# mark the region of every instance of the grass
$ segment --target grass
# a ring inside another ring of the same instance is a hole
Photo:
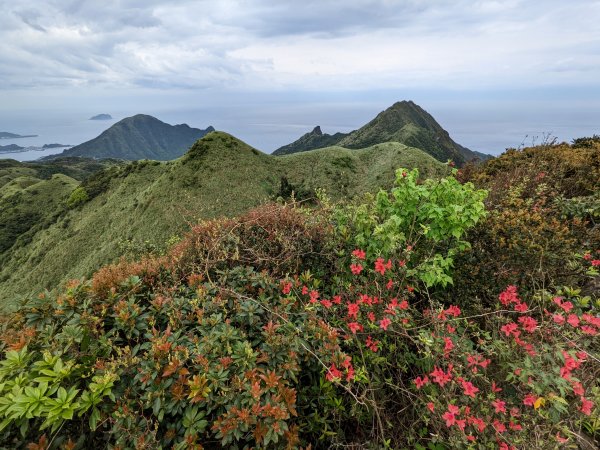
[[[226,133],[214,132],[199,140],[183,158],[169,162],[143,161],[109,169],[95,176],[104,185],[90,201],[56,216],[51,209],[44,210],[44,217],[54,217],[54,222],[36,231],[29,241],[12,247],[0,256],[3,262],[0,268],[0,303],[6,307],[14,306],[20,297],[33,295],[47,288],[52,289],[66,280],[90,275],[101,266],[113,261],[123,254],[122,242],[148,244],[155,248],[164,248],[169,240],[186,232],[192,224],[207,218],[238,215],[253,207],[277,198],[283,177],[293,185],[302,185],[309,190],[324,188],[332,198],[348,198],[383,187],[391,187],[396,167],[419,167],[423,174],[430,176],[441,175],[448,168],[420,150],[396,143],[380,144],[366,149],[352,150],[335,147],[276,157],[259,152]],[[77,182],[72,182],[63,190],[54,192],[61,201],[76,187]]]

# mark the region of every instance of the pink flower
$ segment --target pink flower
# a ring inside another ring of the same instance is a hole
[[[427,404],[427,408],[432,412],[434,412],[435,407],[434,404],[435,403],[429,402]]]
[[[456,423],[456,419],[455,414],[452,413],[448,411],[442,415],[442,417],[446,422],[446,426],[449,427],[450,427]]]
[[[385,289],[390,290],[393,288],[394,283],[391,279],[387,282],[386,287],[387,288]]]
[[[500,294],[499,295],[499,299],[502,304],[506,306],[507,306],[511,303],[517,302],[518,300],[517,288],[513,285],[506,287],[505,291]]]
[[[407,300],[405,299],[403,299],[398,306],[401,310],[405,310],[409,308],[409,304]]]
[[[319,293],[317,291],[313,290],[310,293],[310,303],[316,303],[319,297]]]
[[[391,324],[391,320],[390,319],[386,317],[380,321],[380,328],[384,329],[382,330],[387,330],[388,326]]]
[[[374,313],[371,310],[367,315],[369,320],[372,322],[375,322],[376,321],[376,317]]]
[[[366,256],[366,252],[360,249],[355,249],[352,253],[352,255],[361,260],[364,260]]]
[[[341,304],[341,296],[337,295],[332,298],[332,302],[335,304]]]
[[[292,283],[288,282],[286,283],[284,283],[282,287],[282,292],[284,295],[288,295],[290,292],[292,287]]]
[[[600,259],[596,259],[591,261],[591,265],[594,267],[600,267]]]
[[[302,288],[302,292],[301,290],[302,295],[307,295],[309,291],[307,286],[304,285]]]

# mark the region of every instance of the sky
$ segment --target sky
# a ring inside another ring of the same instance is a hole
[[[276,0],[0,0],[0,123],[52,115],[108,113],[120,117],[141,112],[202,128],[211,125],[232,133],[267,152],[290,141],[319,124],[325,132],[346,131],[357,128],[396,101],[412,99],[431,113],[458,143],[493,154],[550,132],[565,141],[585,134],[600,133],[600,6],[600,0],[559,0],[420,0]]]

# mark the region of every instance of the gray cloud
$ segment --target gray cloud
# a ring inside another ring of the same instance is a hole
[[[485,1],[481,0],[357,0],[345,3],[331,0],[218,0],[106,0],[102,2],[75,0],[0,0],[3,13],[0,19],[0,89],[103,86],[161,89],[169,88],[262,89],[354,89],[415,86],[451,87],[470,86],[562,84],[573,85],[597,82],[600,77],[600,2],[586,0],[529,2],[524,0]]]

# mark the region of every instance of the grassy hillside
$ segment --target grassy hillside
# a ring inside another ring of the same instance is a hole
[[[30,242],[12,248],[3,254],[0,272],[0,303],[11,304],[20,295],[33,294],[47,287],[54,287],[62,280],[89,275],[100,266],[116,259],[127,249],[164,248],[169,239],[182,233],[201,219],[236,215],[279,196],[285,179],[294,188],[308,192],[324,187],[332,197],[351,196],[391,185],[394,171],[398,166],[419,167],[423,174],[432,176],[444,173],[448,168],[421,151],[394,142],[360,150],[349,150],[336,147],[282,157],[267,155],[224,133],[214,132],[198,141],[185,156],[175,161],[161,163],[154,161],[135,162],[121,167],[115,166],[90,178],[82,185],[88,192],[89,200],[61,214],[50,226],[38,231]],[[66,191],[76,186],[72,182]]]
[[[139,114],[124,119],[116,123],[96,138],[66,150],[58,156],[80,156],[92,158],[116,158],[128,160],[152,159],[159,160],[171,160],[179,157],[184,154],[195,141],[215,129],[209,126],[206,130],[192,128],[185,124],[172,126],[148,115]],[[54,154],[47,159],[55,159]]]

